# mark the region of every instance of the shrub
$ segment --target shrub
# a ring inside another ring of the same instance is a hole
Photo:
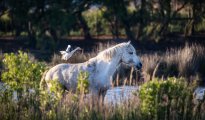
[[[51,85],[51,88],[50,86],[49,91],[45,90],[41,90],[39,96],[40,100],[39,98],[40,106],[41,109],[44,113],[46,117],[47,115],[47,119],[52,119],[56,117],[57,113],[56,114],[56,109],[60,103],[60,102],[63,97],[63,95],[65,92],[63,87],[58,80],[52,80],[50,81],[49,81]]]
[[[43,63],[35,61],[32,56],[28,55],[28,54],[18,50],[18,54],[11,53],[9,54],[4,54],[2,61],[3,67],[4,68],[2,72],[1,78],[4,83],[6,83],[1,87],[5,88],[3,92],[1,89],[0,102],[0,107],[1,111],[3,108],[3,112],[0,115],[0,119],[28,119],[36,117],[40,117],[41,112],[39,108],[40,105],[39,98],[38,88],[40,79],[41,78],[41,74],[44,70],[45,65]],[[14,92],[18,93],[17,94],[16,98],[18,99],[14,98]],[[5,112],[8,111],[10,112]]]
[[[38,88],[39,86],[39,82],[41,78],[41,74],[43,73],[45,66],[44,64],[40,62],[34,61],[35,60],[30,58],[28,54],[21,51],[18,51],[18,54],[11,53],[9,54],[4,54],[3,64],[4,68],[4,70],[2,73],[2,78],[1,76],[2,81],[9,85],[11,89],[16,90],[21,90],[25,89],[28,90],[28,88]]]
[[[184,117],[189,117],[190,113],[192,113],[191,109],[192,105],[192,92],[193,94],[191,87],[189,87],[183,78],[168,78],[166,81],[160,80],[155,79],[155,80],[147,82],[148,83],[143,84],[140,90],[139,96],[141,101],[141,110],[142,114],[145,118],[146,119],[169,119],[175,117],[179,118],[180,119],[187,119]]]
[[[78,78],[78,82],[77,89],[79,93],[81,93],[85,94],[89,92],[89,84],[88,77],[89,79],[89,74],[90,73],[81,71],[79,74],[77,80]]]
[[[1,80],[1,75],[3,64],[2,66],[3,62],[2,64],[3,56],[3,55],[1,51],[0,52],[0,82]]]

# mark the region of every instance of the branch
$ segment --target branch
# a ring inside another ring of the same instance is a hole
[[[2,9],[4,10],[0,10],[0,17],[9,12],[11,10],[9,9]]]
[[[179,8],[175,11],[173,13],[172,17],[173,17],[181,10],[188,4],[188,1],[185,1],[187,2],[183,2],[185,3]]]

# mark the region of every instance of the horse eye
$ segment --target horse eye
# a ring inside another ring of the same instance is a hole
[[[134,52],[130,52],[128,53],[132,55],[133,53]]]

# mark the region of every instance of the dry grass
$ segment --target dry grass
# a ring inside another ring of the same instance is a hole
[[[137,96],[131,99],[130,100],[119,105],[106,104],[102,104],[102,100],[94,96],[94,97],[82,95],[78,95],[68,92],[63,97],[60,101],[50,102],[46,106],[38,101],[41,96],[37,95],[32,97],[31,95],[21,98],[19,102],[14,102],[4,99],[0,101],[0,108],[1,110],[0,115],[0,119],[31,119],[54,120],[58,119],[62,120],[66,119],[77,120],[103,120],[107,119],[114,120],[131,120],[135,119],[151,120],[149,119],[157,120],[157,118],[162,118],[161,116],[165,116],[165,118],[170,119],[176,120],[181,119],[190,119],[203,120],[205,117],[204,110],[205,106],[204,102],[197,105],[193,105],[190,100],[184,105],[178,104],[173,104],[170,108],[166,108],[165,110],[169,111],[169,113],[165,112],[153,114],[146,116],[144,112],[141,111],[140,105],[140,101]],[[183,96],[178,96],[178,102],[184,101]],[[51,98],[46,98],[45,101],[47,101]],[[183,108],[180,110],[176,108]],[[159,109],[163,111],[164,109]],[[160,115],[160,116],[155,115]]]
[[[176,76],[174,77],[185,77],[190,81],[198,77],[202,81],[205,77],[205,64],[203,64],[205,61],[205,47],[195,44],[191,44],[193,45],[187,45],[184,47],[176,49],[171,49],[164,52],[149,53],[141,54],[140,52],[138,53],[140,57],[143,64],[143,68],[142,71],[132,71],[132,68],[129,67],[123,64],[121,65],[117,71],[114,76],[115,79],[119,79],[119,84],[124,84],[124,80],[128,80],[132,79],[134,85],[137,82],[147,81],[151,80],[155,77],[164,78]],[[52,66],[59,63],[78,63],[83,62],[97,55],[97,53],[113,45],[109,44],[105,44],[107,45],[99,44],[99,45],[93,52],[87,53],[79,52],[75,54],[67,61],[62,61],[61,59],[61,55],[55,53],[52,59],[51,66]],[[132,78],[129,77],[131,76]]]
[[[174,49],[168,50],[164,53],[158,54],[159,53],[151,54],[146,54],[141,56],[141,58],[143,62],[143,72],[145,79],[146,80],[150,80],[155,77],[158,77],[163,78],[175,76],[176,77],[185,77],[189,79],[190,81],[193,77],[194,76],[199,76],[202,81],[204,78],[205,65],[203,63],[205,60],[205,48],[199,45],[186,45],[185,47],[177,49]]]
[[[6,97],[3,97],[0,102],[0,109],[2,110],[0,113],[0,119],[74,119],[90,119],[145,119],[143,116],[142,111],[140,111],[140,101],[137,96],[129,101],[117,106],[108,104],[102,104],[102,100],[97,97],[89,98],[89,96],[79,95],[68,93],[62,99],[62,100],[55,105],[51,102],[49,106],[42,106],[44,102],[49,100],[49,98],[45,98],[43,102],[38,99],[43,96],[36,94],[36,96],[28,96],[24,98],[21,98],[20,102],[14,103],[10,100],[6,99]],[[177,49],[171,49],[164,52],[158,53],[147,53],[143,54],[139,53],[141,59],[143,64],[143,68],[142,71],[135,71],[131,68],[123,64],[117,71],[115,75],[116,80],[114,85],[134,85],[139,84],[139,81],[147,81],[151,80],[156,77],[160,78],[165,79],[172,76],[179,77],[185,77],[188,81],[197,79],[202,80],[204,79],[205,65],[205,48],[199,45],[186,45],[185,47]],[[107,44],[106,46],[101,45],[94,51],[90,53],[83,53],[79,52],[75,54],[67,61],[62,61],[60,54],[54,54],[53,58],[51,63],[48,63],[52,66],[63,62],[70,63],[76,63],[83,62],[95,56],[98,52],[103,50],[109,47],[111,45]],[[193,119],[205,119],[204,110],[205,106],[203,102],[195,106],[190,102],[185,105],[187,106],[182,106],[184,111],[188,109],[193,108],[191,116],[193,116]],[[172,119],[186,118],[187,113],[184,113],[183,115],[175,113],[175,108],[166,108],[169,109],[173,109],[172,113],[167,113],[174,117]],[[179,95],[179,100],[182,99]]]

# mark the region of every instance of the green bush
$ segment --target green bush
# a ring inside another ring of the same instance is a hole
[[[139,95],[140,95],[141,105],[141,110],[142,114],[145,118],[146,119],[169,119],[173,117],[176,117],[181,119],[185,119],[191,115],[192,111],[192,94],[193,92],[190,86],[189,88],[188,85],[183,78],[169,78],[165,81],[156,79],[152,81],[150,81],[142,85]]]
[[[43,63],[35,61],[32,57],[28,55],[28,54],[18,50],[18,54],[11,53],[9,54],[4,54],[2,61],[3,67],[3,69],[1,77],[2,81],[5,83],[3,87],[5,88],[4,91],[1,91],[0,98],[0,109],[3,110],[0,115],[0,119],[24,119],[39,118],[41,113],[40,109],[39,94],[38,90],[39,84],[41,78],[41,74],[44,70],[45,66]],[[13,95],[14,90],[15,91],[17,92],[17,100],[14,100]],[[33,93],[29,92],[29,88],[35,90]]]
[[[27,90],[30,88],[38,88],[42,73],[43,73],[45,66],[43,63],[35,61],[30,58],[28,54],[21,51],[18,51],[18,54],[11,53],[9,54],[4,54],[3,64],[4,70],[3,70],[1,78],[3,82],[10,86],[11,89],[16,90]]]
[[[89,92],[89,83],[88,79],[89,77],[89,73],[87,72],[82,72],[82,70],[79,74],[77,79],[78,79],[77,89],[79,93],[81,93],[85,94]]]

